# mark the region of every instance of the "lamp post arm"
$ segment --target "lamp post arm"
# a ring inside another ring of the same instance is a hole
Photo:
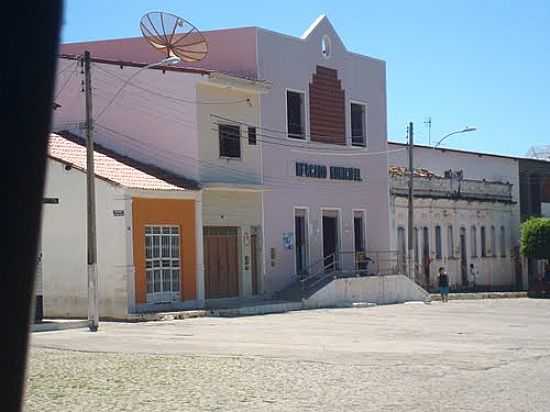
[[[163,61],[160,62],[152,63],[142,67],[124,81],[124,82],[115,93],[106,105],[102,109],[100,113],[95,117],[95,121],[99,120],[99,118],[103,115],[116,99],[131,80],[135,78],[138,74],[147,69],[163,64]]]
[[[455,131],[450,133],[446,135],[441,139],[438,141],[434,147],[435,150],[444,140],[445,140],[449,137],[455,134],[463,133],[463,130],[459,130],[461,131]]]

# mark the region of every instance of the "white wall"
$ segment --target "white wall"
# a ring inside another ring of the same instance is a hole
[[[347,304],[360,303],[391,304],[394,303],[401,303],[411,301],[418,301],[423,302],[428,298],[428,294],[420,287],[405,276],[401,275],[390,275],[386,276],[373,276],[357,278],[345,278],[335,280],[304,301],[305,308],[312,308],[336,306]]]
[[[199,135],[200,177],[200,182],[215,182],[248,183],[257,184],[261,182],[261,158],[259,141],[256,145],[249,145],[248,140],[248,125],[258,126],[259,122],[259,99],[256,93],[223,86],[216,86],[204,84],[200,84],[197,89],[197,96],[200,102],[219,102],[219,104],[198,104]],[[218,129],[220,123],[240,126],[241,132],[241,158],[220,158]],[[220,119],[219,117],[234,120],[230,121]],[[249,99],[250,104],[244,100]]]
[[[353,209],[366,209],[367,247],[374,250],[388,250],[390,246],[389,195],[386,156],[382,155],[365,156],[365,153],[383,152],[386,147],[386,92],[385,65],[383,61],[355,54],[347,51],[329,21],[323,18],[307,38],[298,38],[258,29],[258,55],[259,77],[273,82],[271,92],[261,97],[261,119],[265,142],[262,147],[265,186],[269,188],[264,197],[265,233],[266,286],[269,290],[276,291],[291,281],[295,275],[294,250],[283,249],[282,235],[286,232],[294,232],[294,207],[307,207],[310,211],[310,263],[322,257],[321,208],[335,208],[341,211],[342,237],[341,250],[353,251],[353,228],[352,223]],[[346,134],[350,135],[350,99],[367,104],[367,133],[368,149],[343,147],[292,140],[286,137],[286,88],[305,91],[306,134],[309,133],[309,85],[318,65],[335,69],[345,91],[346,105]],[[314,178],[296,178],[294,170],[295,161],[334,166],[356,167],[361,169],[363,182],[322,181]],[[326,34],[331,38],[331,58],[326,60],[321,53],[321,37]],[[321,149],[326,152],[352,151],[361,155],[355,156],[319,155]],[[272,247],[277,255],[273,263],[270,258]]]
[[[42,234],[44,307],[45,317],[87,317],[87,242],[86,209],[86,174],[77,169],[65,170],[65,164],[48,158],[45,190],[44,197],[59,198],[59,204],[47,204],[43,205]],[[125,318],[128,312],[128,273],[132,267],[132,255],[127,253],[127,243],[130,236],[124,216],[118,217],[113,216],[113,210],[123,210],[128,213],[125,190],[100,179],[96,179],[97,228],[100,317]]]
[[[468,278],[470,282],[469,264],[473,263],[477,274],[475,285],[489,287],[515,287],[514,244],[516,240],[514,236],[514,205],[495,202],[459,201],[443,199],[415,199],[415,226],[418,230],[419,244],[419,264],[417,275],[421,282],[424,282],[422,260],[423,228],[427,226],[429,235],[430,255],[432,262],[430,266],[430,287],[437,288],[437,271],[439,267],[444,266],[450,275],[450,287],[462,286],[460,252],[460,229],[464,227],[466,234],[466,256],[468,271]],[[392,212],[396,218],[392,229],[396,234],[398,227],[404,227],[407,234],[408,226],[408,202],[406,198],[396,197],[392,199]],[[436,245],[435,228],[438,224],[441,228],[442,259],[436,259]],[[486,230],[487,257],[481,257],[481,226],[485,226]],[[449,257],[448,230],[449,225],[453,226],[454,251],[453,256]],[[472,243],[471,232],[472,225],[476,225],[477,249],[476,257],[472,257]],[[505,227],[505,245],[506,257],[501,257],[500,240],[500,226]],[[495,226],[496,234],[496,256],[492,257],[491,242],[491,226]]]
[[[519,180],[519,167],[517,159],[441,149],[435,150],[431,148],[414,146],[414,168],[425,168],[439,175],[443,175],[446,170],[463,170],[465,179],[485,180],[512,183],[512,199],[515,203],[501,210],[490,205],[473,203],[467,205],[464,213],[469,214],[468,210],[479,209],[484,218],[470,216],[462,220],[468,231],[469,229],[468,221],[480,222],[484,219],[488,222],[486,227],[490,228],[490,221],[499,224],[502,220],[506,226],[508,249],[512,249],[519,245],[520,233]],[[485,262],[480,269],[480,273],[493,276],[503,284],[509,280],[514,270],[513,263],[510,259],[506,264],[501,265]],[[389,156],[389,164],[394,165],[408,167],[408,151],[396,151],[405,147],[400,144],[389,143],[388,147],[392,152]],[[391,230],[395,233],[398,222],[393,221]],[[415,212],[415,219],[422,219],[422,217],[417,217]],[[432,239],[431,248],[435,244]],[[502,276],[499,274],[504,269]],[[432,226],[436,224],[432,221]],[[468,242],[470,241],[468,232]]]

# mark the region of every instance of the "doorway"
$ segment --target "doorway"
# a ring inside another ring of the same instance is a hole
[[[308,232],[307,209],[295,209],[295,215],[294,219],[295,229],[294,227],[295,235],[295,259],[296,275],[299,277],[305,275],[308,269]]]
[[[398,227],[397,231],[398,253],[398,269],[400,274],[407,275],[406,261],[407,257],[406,244],[406,232],[404,227]]]
[[[323,233],[323,247],[324,267],[326,271],[330,272],[339,269],[338,258],[337,254],[339,241],[338,232],[338,211],[323,211],[322,221]]]
[[[460,255],[461,264],[462,286],[467,288],[468,284],[468,275],[467,256],[466,233],[465,228],[460,228],[460,249],[461,257]]]
[[[240,273],[239,256],[238,227],[204,227],[204,252],[205,274],[205,291],[206,299],[232,297],[239,296],[239,279]]]
[[[365,251],[366,253],[365,238],[365,230],[364,211],[355,211],[353,219],[354,227],[354,244],[355,270],[367,270],[367,265]]]

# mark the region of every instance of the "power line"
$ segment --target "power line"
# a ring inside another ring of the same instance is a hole
[[[164,94],[152,89],[142,86],[141,86],[131,81],[128,84],[140,90],[145,91],[153,95],[175,101],[180,102],[191,104],[231,104],[248,103],[250,100],[247,98],[231,101],[209,101],[191,100],[180,98],[173,96]],[[95,67],[101,71],[108,75],[118,79],[124,82],[127,80],[108,71],[104,69],[99,66]]]
[[[57,100],[74,75],[77,71],[78,62],[73,63],[73,69],[69,74],[64,82],[57,92],[54,98],[54,101]],[[58,72],[58,76],[62,74],[67,68],[64,69],[64,70],[59,73]]]
[[[237,169],[194,158],[183,154],[174,155],[174,154],[157,148],[153,148],[145,143],[125,134],[99,124],[95,125],[115,135],[119,136],[132,142],[143,150],[153,151],[162,159],[178,165],[185,162],[185,159],[189,159],[191,162],[196,163],[210,169],[217,169],[225,171],[229,171],[233,173],[235,177],[243,177],[250,178],[250,173]],[[268,183],[278,188],[293,189],[297,187],[299,189],[305,185],[311,187],[311,181],[304,182],[296,181],[288,181],[296,176],[274,176],[264,175],[264,183]],[[315,181],[323,185],[330,185],[334,188],[338,187],[343,182],[326,180]],[[358,187],[352,188],[348,186],[341,186],[342,189],[348,191],[356,191],[362,194],[365,190]],[[361,184],[361,182],[355,182],[355,184]],[[248,182],[242,182],[244,185]],[[373,179],[368,180],[373,182]],[[254,183],[249,181],[249,184]]]

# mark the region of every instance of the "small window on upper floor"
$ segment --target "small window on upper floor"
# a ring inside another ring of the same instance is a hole
[[[219,138],[219,145],[220,157],[233,158],[241,158],[241,146],[240,127],[233,125],[227,125],[221,124],[218,126]]]
[[[351,121],[352,141],[352,145],[357,146],[366,146],[366,106],[362,104],[355,103],[351,103]]]
[[[305,121],[304,98],[304,93],[287,90],[287,96],[286,94],[287,104],[287,127],[288,137],[299,139],[305,139]]]
[[[256,128],[254,127],[248,127],[248,141],[249,145],[256,145]]]
[[[330,39],[327,34],[322,37],[321,44],[321,50],[323,57],[324,57],[328,59],[331,55],[331,43]]]

